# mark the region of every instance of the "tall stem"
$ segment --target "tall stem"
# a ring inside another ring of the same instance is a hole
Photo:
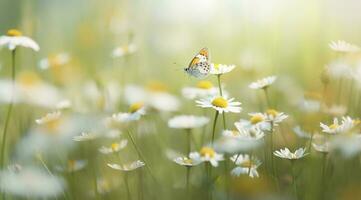
[[[187,165],[186,170],[186,185],[187,199],[190,199],[191,195],[190,194],[190,184],[189,186],[190,180],[190,173],[191,167],[188,167]]]
[[[268,92],[267,88],[265,88],[263,89],[265,94],[267,106],[269,108],[271,108],[271,104]]]
[[[218,117],[219,113],[220,112],[216,111],[215,116],[213,123],[212,133],[211,144],[213,147],[213,144],[215,136],[215,131]]]
[[[137,146],[133,137],[130,131],[128,130],[126,131],[128,136],[132,143],[140,159],[145,163],[145,167],[148,171],[148,172],[156,184],[157,183],[158,183],[153,174],[149,166],[140,150]]]
[[[7,134],[8,127],[10,120],[13,107],[14,96],[15,88],[15,72],[16,70],[15,65],[15,61],[16,49],[15,49],[11,51],[12,65],[12,71],[11,76],[12,84],[10,104],[9,103],[7,113],[6,115],[4,127],[3,131],[1,149],[0,164],[0,168],[3,168],[5,159],[5,153],[6,147],[5,149],[6,144]]]
[[[187,131],[186,135],[187,133],[187,156],[190,154],[191,150],[191,138],[192,134],[191,129],[187,129],[186,131]]]
[[[221,75],[217,75],[217,78],[219,90],[220,96],[224,97],[223,96],[223,93],[221,83]],[[226,117],[224,111],[222,114],[223,121],[223,125],[224,131],[227,127],[226,122]]]
[[[292,175],[293,179],[292,179],[293,181],[292,182],[295,196],[297,200],[299,199],[298,197],[297,186],[296,175],[295,170],[295,166],[294,162],[296,161],[291,160],[292,170]]]
[[[128,172],[125,172],[124,177],[124,181],[127,193],[127,199],[130,200],[132,199],[129,185],[128,178]]]

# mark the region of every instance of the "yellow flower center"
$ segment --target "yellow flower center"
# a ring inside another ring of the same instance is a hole
[[[222,97],[217,97],[213,99],[212,104],[214,106],[222,108],[226,108],[228,105],[228,104],[227,100]]]
[[[240,133],[236,130],[233,130],[231,131],[233,136],[238,136],[239,134]]]
[[[185,164],[192,164],[193,162],[191,159],[187,158],[185,158],[184,161]]]
[[[221,64],[214,64],[214,68],[218,70],[220,65]]]
[[[144,106],[145,105],[141,102],[136,102],[138,103],[132,103],[134,104],[130,105],[129,110],[130,113],[135,113],[136,112]]]
[[[247,160],[243,162],[239,165],[242,167],[248,168],[252,167],[252,162],[249,160]]]
[[[13,37],[21,36],[22,34],[19,30],[15,29],[11,29],[7,31],[7,35]]]
[[[340,126],[337,124],[333,124],[328,127],[331,129],[336,129]]]
[[[200,151],[201,156],[203,157],[207,156],[212,158],[214,157],[216,153],[215,153],[214,149],[213,149],[209,147],[203,147]]]
[[[163,92],[167,91],[167,86],[161,82],[157,81],[154,81],[150,82],[147,86],[148,90],[152,91],[153,92]]]
[[[75,168],[76,162],[75,160],[68,160],[68,169],[73,170]]]
[[[117,151],[119,147],[119,143],[113,143],[111,144],[111,148],[113,151]]]
[[[33,86],[37,84],[41,81],[39,77],[36,73],[30,72],[26,72],[22,73],[18,76],[18,80],[21,85],[26,86]]]
[[[356,125],[357,125],[361,124],[361,120],[359,119],[355,119],[354,121],[353,119],[353,124]]]
[[[213,87],[213,84],[209,81],[199,81],[197,85],[198,88],[203,89],[209,89]]]
[[[60,124],[61,120],[59,119],[55,119],[53,120],[52,120],[48,122],[45,124],[44,125],[45,129],[50,132],[53,133],[55,133],[58,129],[59,128],[61,123]]]
[[[276,117],[278,115],[278,111],[277,111],[273,109],[268,109],[266,112],[267,114],[273,116],[271,117]]]
[[[264,121],[263,116],[259,115],[253,115],[250,119],[251,124],[256,124],[263,121],[263,119]]]

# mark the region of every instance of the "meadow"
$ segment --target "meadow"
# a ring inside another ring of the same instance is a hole
[[[87,199],[102,200],[156,200],[183,199],[226,200],[270,200],[274,199],[297,200],[360,200],[361,194],[361,33],[359,8],[361,4],[358,0],[317,0],[313,1],[261,0],[186,0],[182,1],[170,0],[102,0],[53,1],[47,0],[0,0],[0,200],[40,199],[77,200]]]

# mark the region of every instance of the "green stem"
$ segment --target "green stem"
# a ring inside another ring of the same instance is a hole
[[[217,78],[219,90],[220,96],[223,96],[223,93],[221,83],[221,75],[217,75]]]
[[[215,133],[216,125],[219,113],[220,112],[216,111],[213,123],[212,131],[212,135],[211,144],[213,146],[214,139],[215,137]]]
[[[0,164],[0,168],[3,168],[5,163],[5,153],[6,147],[5,149],[6,144],[7,134],[8,127],[10,120],[13,107],[14,100],[15,84],[15,72],[16,70],[15,65],[15,61],[16,49],[11,52],[12,62],[12,71],[11,75],[12,85],[12,90],[10,103],[8,106],[8,110],[6,115],[4,127],[3,131],[1,149]]]
[[[298,198],[297,185],[296,176],[294,162],[296,161],[291,160],[292,170],[292,175],[293,179],[292,179],[293,181],[292,182],[295,196],[297,200],[300,198]]]
[[[221,75],[217,75],[217,78],[219,90],[220,96],[224,97],[223,96],[223,93],[221,83]],[[226,117],[224,111],[222,114],[223,122],[223,127],[225,131],[227,126],[226,123]]]
[[[149,166],[140,150],[137,146],[133,137],[130,131],[128,130],[126,131],[128,136],[132,143],[140,159],[145,163],[145,167],[150,175],[156,184],[157,183],[158,183],[153,174]]]
[[[125,172],[124,177],[124,181],[127,193],[127,199],[129,200],[133,199],[131,197],[131,194],[128,181],[128,174],[129,173]]]
[[[187,134],[186,132],[187,138],[187,156],[190,154],[191,150],[191,139],[192,133],[191,129],[188,129],[186,130]]]
[[[190,181],[190,173],[191,167],[188,167],[187,165],[186,170],[186,187],[187,195],[187,199],[190,199],[190,183],[189,185]]]
[[[268,92],[267,88],[265,88],[263,89],[265,94],[267,106],[269,108],[271,108],[271,104]]]

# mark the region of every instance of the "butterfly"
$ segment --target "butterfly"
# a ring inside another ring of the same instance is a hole
[[[209,58],[209,53],[207,48],[203,48],[198,52],[200,53],[196,54],[189,64],[187,68],[184,69],[184,71],[190,75],[195,77],[198,78],[203,78],[207,76],[209,74],[211,66]]]

